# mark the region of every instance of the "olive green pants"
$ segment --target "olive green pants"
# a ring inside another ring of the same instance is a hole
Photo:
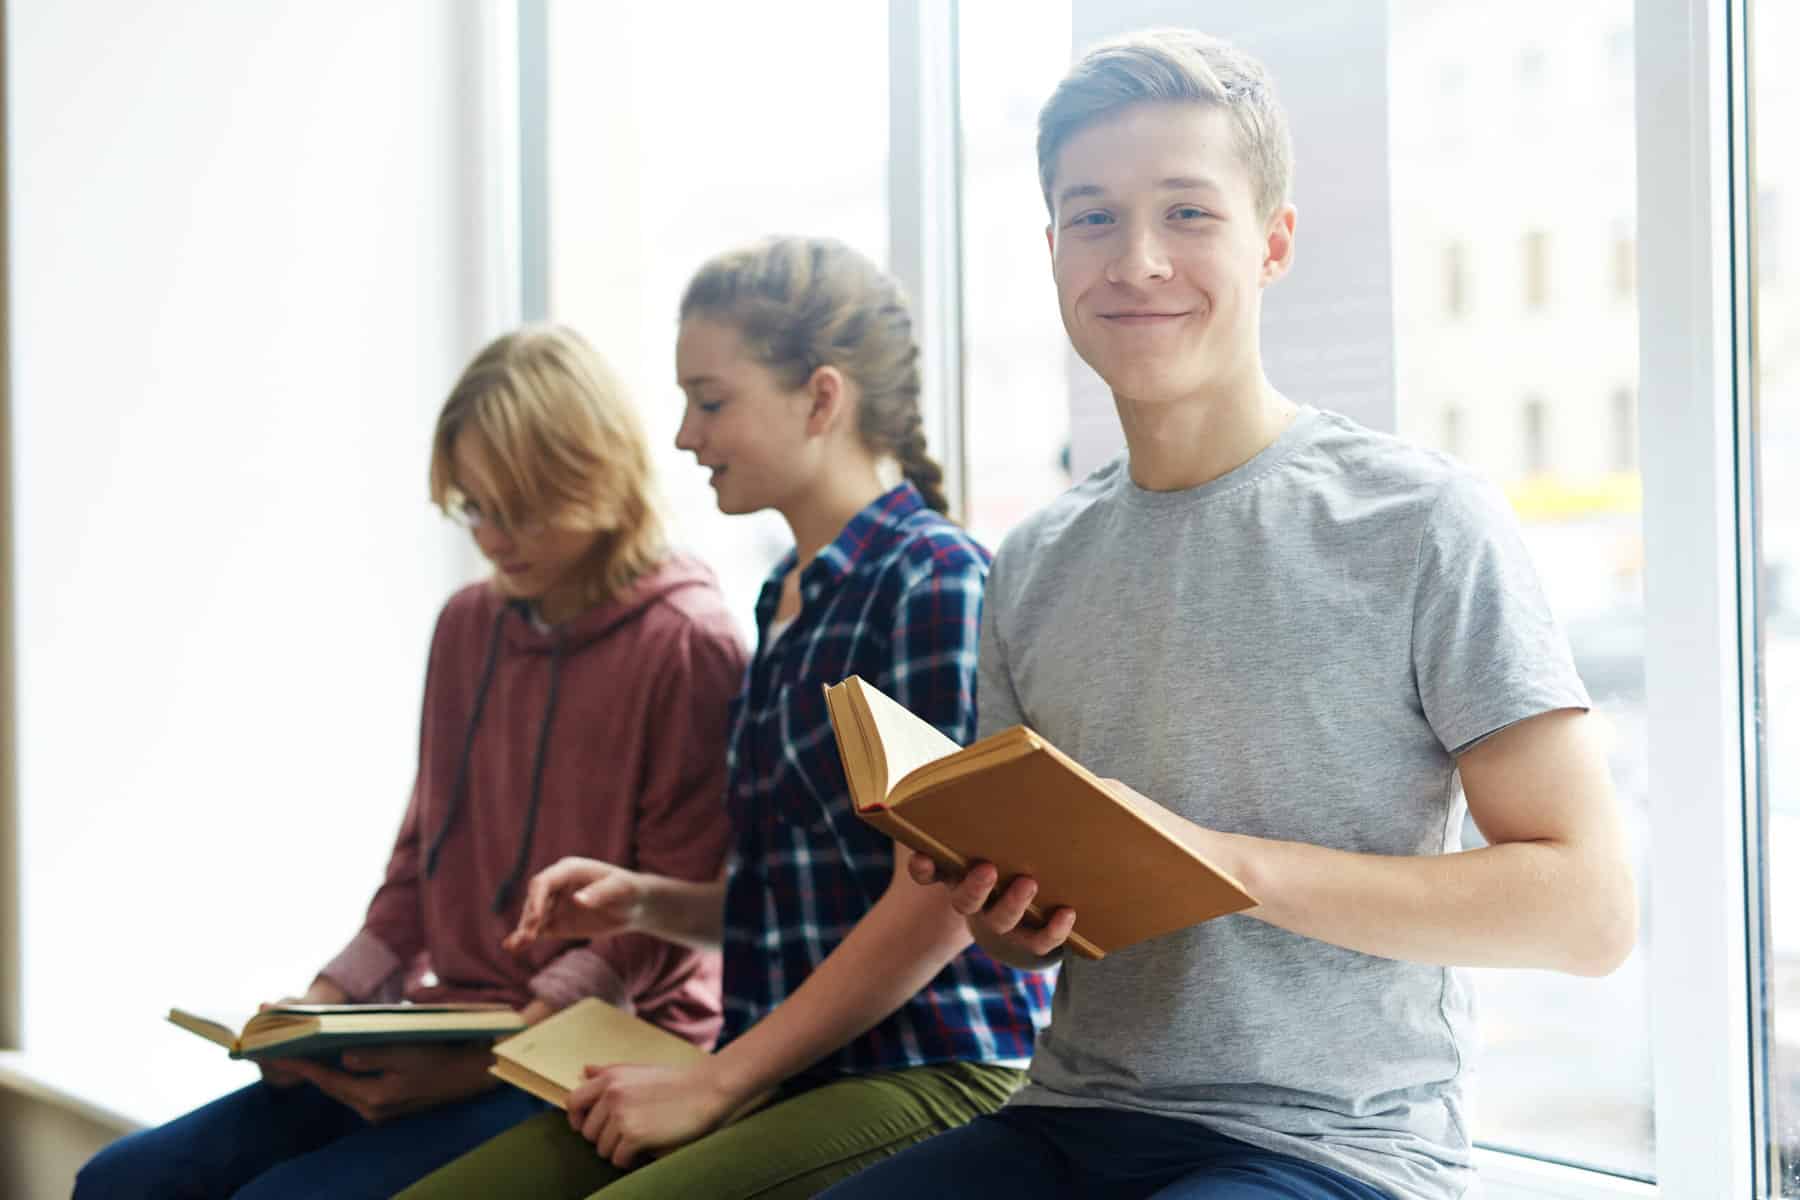
[[[1023,1071],[965,1061],[836,1080],[778,1102],[638,1168],[623,1172],[598,1156],[593,1146],[571,1129],[565,1113],[556,1110],[524,1122],[408,1188],[395,1200],[461,1200],[473,1197],[530,1197],[545,1200],[669,1200],[802,1200],[909,1146],[996,1109],[1025,1081]]]

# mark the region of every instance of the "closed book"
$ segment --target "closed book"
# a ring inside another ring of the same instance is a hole
[[[628,1064],[679,1066],[707,1057],[705,1051],[672,1033],[596,998],[587,997],[494,1046],[495,1063],[489,1069],[494,1075],[560,1108],[567,1108],[567,1095],[583,1082],[583,1067]]]

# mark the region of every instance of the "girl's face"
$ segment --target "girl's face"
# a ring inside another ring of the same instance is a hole
[[[562,529],[549,521],[554,514],[528,513],[512,526],[492,515],[497,511],[476,481],[491,478],[481,440],[466,431],[458,434],[451,447],[457,490],[464,498],[459,520],[467,527],[481,552],[494,565],[496,585],[509,597],[534,601],[547,620],[561,619],[567,612],[549,610],[568,608],[563,602],[580,591],[579,566],[597,544],[599,532]]]
[[[772,507],[780,509],[797,496],[816,472],[824,441],[809,429],[815,402],[808,389],[784,390],[770,370],[749,357],[734,326],[699,316],[682,321],[677,344],[677,379],[687,401],[675,445],[693,454],[700,466],[709,470],[719,510],[735,515]]]

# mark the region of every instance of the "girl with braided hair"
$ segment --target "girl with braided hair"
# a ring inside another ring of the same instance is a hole
[[[676,375],[687,405],[676,443],[709,471],[721,511],[743,514],[772,508],[786,519],[796,543],[770,573],[757,605],[758,647],[734,707],[726,789],[734,843],[724,880],[701,887],[584,859],[563,863],[533,879],[516,941],[644,932],[724,953],[724,1030],[719,1051],[694,1067],[596,1066],[568,1107],[511,1130],[405,1193],[403,1200],[502,1194],[598,1199],[781,1200],[808,1196],[899,1149],[998,1108],[1019,1084],[1047,1009],[1047,979],[1003,965],[976,947],[940,889],[919,889],[906,874],[907,854],[854,816],[821,687],[858,673],[960,743],[972,738],[978,616],[990,555],[943,515],[942,473],[926,454],[919,404],[918,352],[906,303],[894,281],[846,245],[821,239],[778,238],[714,258],[692,280],[681,303]],[[731,1121],[751,1100],[772,1092],[770,1104]]]

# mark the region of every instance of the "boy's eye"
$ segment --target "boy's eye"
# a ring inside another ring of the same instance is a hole
[[[695,407],[703,413],[710,414],[717,413],[723,406],[723,401],[710,400],[708,401],[697,401]]]
[[[1110,214],[1100,211],[1090,211],[1079,215],[1069,222],[1070,227],[1081,226],[1100,226],[1113,223],[1113,219]]]
[[[1185,205],[1176,207],[1170,214],[1177,219],[1184,220],[1195,220],[1203,218],[1208,215],[1205,210],[1195,206]]]

